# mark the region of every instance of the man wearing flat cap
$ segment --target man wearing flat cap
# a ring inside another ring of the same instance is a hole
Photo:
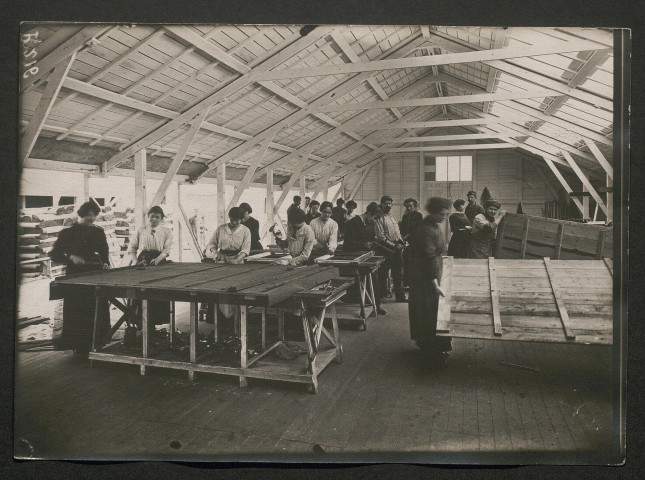
[[[476,216],[480,214],[484,214],[484,208],[477,201],[477,193],[474,191],[469,191],[467,194],[468,203],[465,209],[465,213],[471,224],[473,223]]]
[[[501,204],[494,199],[490,199],[485,202],[484,208],[485,212],[482,214],[478,214],[474,219],[471,232],[469,252],[469,258],[479,259],[491,257],[493,252],[492,244],[496,236],[499,224],[506,213],[505,211],[500,210]]]
[[[410,286],[409,305],[409,316],[411,339],[417,343],[418,347],[441,365],[445,365],[447,358],[447,352],[451,350],[451,341],[449,337],[437,337],[436,328],[438,314],[439,298],[446,295],[441,287],[443,264],[443,256],[446,252],[445,236],[441,226],[447,218],[450,210],[451,204],[450,200],[438,197],[432,197],[427,201],[426,208],[428,214],[421,223],[411,234],[409,240],[409,246],[405,251],[406,264],[405,279]]]

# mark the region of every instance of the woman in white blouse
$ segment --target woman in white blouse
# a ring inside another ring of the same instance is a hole
[[[132,237],[129,244],[129,265],[135,265],[154,266],[162,264],[170,254],[173,239],[172,230],[162,225],[165,215],[161,207],[157,206],[152,206],[148,212],[148,219],[149,223],[145,226],[140,228]],[[162,301],[148,301],[148,314],[154,325],[168,324],[170,320],[170,302]],[[141,316],[140,306],[138,316]]]
[[[244,213],[239,207],[234,207],[229,210],[229,223],[219,226],[207,245],[205,251],[206,256],[215,259],[219,262],[234,264],[240,264],[244,262],[244,258],[249,255],[251,246],[251,232],[247,227],[241,224]]]
[[[129,265],[139,264],[143,262],[146,265],[158,265],[164,262],[169,255],[173,240],[172,230],[162,225],[163,220],[165,216],[163,210],[158,206],[152,206],[148,212],[148,217],[149,223],[145,226],[140,228],[130,240],[128,249],[129,257]]]

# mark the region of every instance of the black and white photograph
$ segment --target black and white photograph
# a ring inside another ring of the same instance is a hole
[[[21,460],[102,460],[379,462],[608,465],[623,462],[625,444],[626,286],[621,274],[625,269],[626,206],[623,173],[629,160],[629,102],[631,31],[621,28],[340,24],[155,24],[23,22],[19,40],[19,182],[16,263],[14,458]]]

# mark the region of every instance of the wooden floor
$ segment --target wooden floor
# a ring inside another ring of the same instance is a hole
[[[345,363],[330,365],[319,378],[319,395],[308,394],[302,385],[250,381],[248,389],[239,388],[237,379],[201,374],[191,386],[184,373],[154,370],[143,378],[134,365],[103,364],[94,369],[68,352],[18,353],[15,436],[17,456],[55,458],[141,458],[222,459],[231,454],[375,452],[519,452],[529,455],[540,452],[583,452],[602,451],[612,433],[611,372],[611,348],[603,346],[564,345],[485,340],[455,339],[447,370],[434,370],[424,363],[409,338],[406,304],[386,304],[387,316],[369,320],[368,331],[341,330]],[[500,365],[500,361],[540,368],[538,372]]]

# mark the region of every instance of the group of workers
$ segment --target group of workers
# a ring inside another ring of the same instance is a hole
[[[311,264],[316,257],[336,252],[342,237],[344,253],[371,250],[385,258],[375,286],[376,301],[379,314],[387,313],[380,307],[387,293],[390,274],[396,302],[408,302],[411,336],[421,349],[443,360],[450,349],[450,338],[436,336],[436,325],[439,297],[445,294],[441,289],[442,257],[446,253],[458,258],[486,258],[491,256],[498,226],[505,213],[498,202],[491,199],[480,205],[475,192],[471,191],[467,194],[468,202],[460,199],[451,203],[456,212],[448,217],[451,207],[450,199],[431,197],[425,205],[427,216],[418,211],[418,202],[410,198],[404,201],[406,212],[400,222],[391,214],[393,199],[387,195],[367,205],[364,213],[355,216],[356,202],[339,199],[334,208],[331,202],[304,201],[306,210],[300,207],[301,198],[297,195],[288,210],[286,239],[276,230],[276,243],[290,252],[287,260],[279,259],[278,263],[297,265]],[[101,209],[94,202],[86,202],[78,210],[79,222],[61,232],[51,253],[52,261],[67,264],[67,274],[109,268],[108,248],[105,233],[93,224]],[[254,250],[261,250],[258,221],[251,216],[252,210],[249,204],[243,203],[228,212],[229,221],[218,227],[205,248],[204,255],[222,263],[239,264]],[[128,258],[130,265],[158,265],[165,262],[172,246],[172,230],[162,225],[164,213],[160,206],[152,206],[148,212],[148,223],[137,231],[129,241]],[[72,348],[80,355],[86,356],[91,346],[91,327],[86,319],[94,319],[94,305],[84,297],[67,297],[64,306],[64,326],[59,348]],[[110,327],[108,301],[98,303],[98,334],[107,333]],[[150,316],[162,319],[168,317],[169,302],[149,302]],[[448,218],[453,235],[446,250],[446,236],[442,226]],[[236,309],[220,305],[225,316],[234,315]],[[406,299],[404,286],[409,287],[409,299]]]

